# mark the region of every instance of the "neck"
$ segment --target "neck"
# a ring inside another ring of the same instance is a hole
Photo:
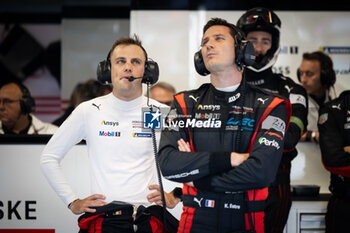
[[[319,100],[324,98],[327,92],[327,89],[326,88],[322,88],[320,91],[313,94],[312,94],[315,98]]]
[[[216,88],[223,88],[233,86],[238,84],[241,83],[242,79],[242,73],[241,71],[231,70],[226,72],[224,71],[215,73],[211,73],[210,78],[211,84]]]
[[[139,90],[134,92],[130,91],[128,92],[113,90],[113,95],[119,99],[125,101],[131,101],[141,96],[142,94],[142,89]]]
[[[30,122],[29,117],[28,115],[22,115],[22,113],[12,128],[9,127],[10,130],[17,134],[18,134],[23,130],[27,128]]]

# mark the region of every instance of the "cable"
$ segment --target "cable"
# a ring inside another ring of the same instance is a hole
[[[161,195],[161,199],[163,204],[163,233],[166,233],[166,202],[165,198],[163,185],[161,175],[159,160],[159,156],[157,148],[157,143],[156,139],[155,130],[154,128],[151,129],[152,135],[152,141],[155,159],[156,164],[156,168],[158,177],[158,181],[160,188]],[[147,105],[152,113],[154,107],[158,109],[159,109],[159,107],[152,105],[149,104],[149,91],[150,83],[147,83]]]

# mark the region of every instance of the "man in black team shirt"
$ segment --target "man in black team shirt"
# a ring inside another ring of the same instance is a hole
[[[338,98],[324,105],[320,110],[320,115],[318,123],[318,126],[320,134],[320,144],[322,155],[322,160],[325,167],[331,174],[331,180],[329,188],[332,194],[328,204],[326,218],[326,233],[344,233],[349,231],[350,207],[350,91],[344,91]]]
[[[244,35],[237,27],[222,19],[214,18],[207,22],[203,29],[202,48],[195,56],[195,65],[198,72],[203,75],[210,73],[210,84],[204,84],[196,90],[182,92],[176,95],[167,118],[167,124],[162,133],[159,152],[161,169],[165,178],[178,182],[184,183],[183,194],[183,211],[180,222],[178,232],[198,232],[202,233],[237,232],[264,232],[263,220],[265,200],[267,196],[267,188],[274,180],[282,154],[285,132],[288,126],[290,110],[290,102],[268,94],[247,84],[242,74],[244,66],[254,61],[254,53],[253,46],[245,40]]]
[[[280,74],[273,74],[272,67],[276,61],[280,48],[280,34],[281,22],[279,18],[273,11],[260,7],[249,10],[241,16],[236,25],[247,35],[247,39],[254,44],[256,58],[253,65],[247,67],[245,75],[248,83],[263,89],[275,95],[283,96],[285,98],[289,99],[292,105],[292,114],[289,127],[286,133],[282,159],[274,182],[269,188],[269,193],[265,210],[265,232],[270,233],[282,233],[287,220],[291,204],[290,179],[291,162],[297,154],[296,146],[302,134],[306,130],[308,109],[307,94],[303,87],[297,84],[291,79]]]

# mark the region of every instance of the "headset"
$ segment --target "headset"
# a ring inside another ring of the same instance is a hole
[[[312,58],[313,59],[305,58],[308,60],[318,60],[320,63],[320,70],[321,68],[320,75],[320,81],[322,85],[323,86],[327,86],[325,87],[329,88],[335,84],[336,80],[336,74],[333,68],[333,64],[331,59],[325,54],[321,52],[314,52],[308,55],[312,55],[316,57],[316,59]],[[301,81],[301,77],[299,67],[297,70],[297,77],[299,81],[300,83]]]
[[[151,85],[157,82],[159,77],[159,68],[158,64],[154,61],[146,58],[145,66],[144,73],[144,74],[142,78],[142,83],[150,84]],[[106,84],[111,83],[111,68],[110,55],[110,51],[107,56],[106,60],[99,62],[97,69],[97,78],[101,83]],[[131,80],[129,78],[129,81],[133,81],[135,78]]]
[[[26,88],[23,84],[19,83],[16,82],[15,84],[19,87],[22,93],[22,98],[21,96],[20,103],[21,113],[23,114],[27,114],[31,113],[35,111],[35,101],[33,97],[31,95],[27,87]]]
[[[255,61],[255,55],[254,48],[253,44],[249,41],[245,39],[245,35],[244,34],[239,28],[232,24],[231,23],[231,27],[234,29],[235,33],[234,39],[235,43],[235,64],[241,68],[245,66],[252,66]],[[201,49],[195,53],[194,58],[194,62],[195,68],[197,72],[198,73],[203,76],[210,74],[210,73],[205,66],[202,55],[201,50]]]

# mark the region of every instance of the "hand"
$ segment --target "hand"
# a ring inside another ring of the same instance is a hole
[[[84,213],[84,212],[88,212],[93,213],[97,210],[89,207],[98,207],[103,206],[107,204],[107,202],[101,201],[104,200],[106,197],[104,195],[98,194],[94,194],[82,200],[78,199],[73,202],[70,207],[70,209],[73,213],[78,215]],[[98,199],[103,199],[101,200]]]
[[[305,142],[306,141],[306,137],[307,133],[306,133],[302,134],[302,135],[299,140],[301,142]]]
[[[345,152],[350,153],[350,146],[345,146],[344,149]]]
[[[244,162],[244,161],[248,159],[249,155],[249,153],[241,153],[231,152],[231,166],[233,167],[238,166]]]
[[[317,144],[319,141],[319,131],[316,131],[315,133],[315,137]]]
[[[158,205],[163,205],[161,197],[161,194],[159,185],[153,184],[155,185],[150,185],[149,188],[151,190],[155,190],[157,191],[153,192],[147,196],[148,201],[151,203],[155,203]],[[165,199],[166,203],[166,207],[171,209],[175,207],[181,200],[180,199],[175,197],[172,192],[170,193],[164,192]]]
[[[177,141],[179,151],[184,152],[191,152],[190,144],[187,142],[185,142],[181,137],[181,139]]]

